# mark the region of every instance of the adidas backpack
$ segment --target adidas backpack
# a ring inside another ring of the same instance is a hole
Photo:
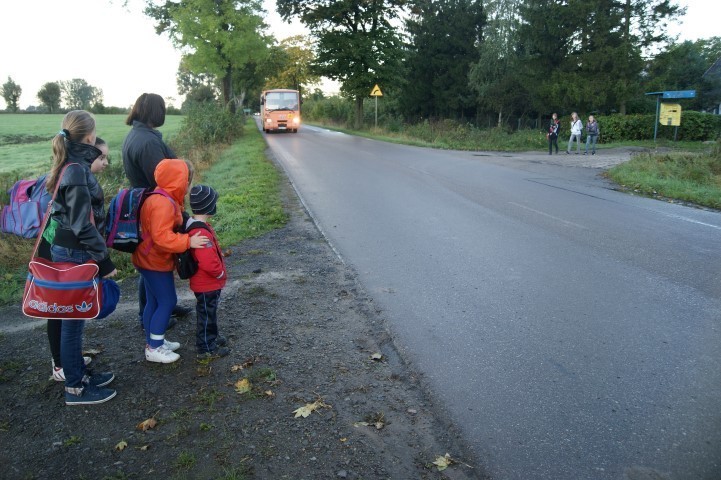
[[[175,204],[171,196],[166,191],[140,187],[138,188],[121,188],[117,194],[111,199],[108,209],[105,228],[106,246],[123,252],[130,253],[134,252],[142,239],[140,229],[140,209],[146,198],[155,193],[165,196]]]

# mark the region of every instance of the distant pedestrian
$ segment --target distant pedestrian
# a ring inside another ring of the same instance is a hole
[[[586,127],[586,131],[587,133],[586,140],[584,156],[588,154],[589,143],[592,145],[592,155],[595,155],[596,145],[598,137],[600,134],[600,129],[598,124],[593,115],[590,115],[587,122]]]
[[[199,358],[203,358],[217,356],[222,357],[227,355],[231,351],[225,347],[227,340],[219,334],[217,319],[217,311],[222,288],[226,285],[227,275],[223,256],[216,233],[208,222],[215,215],[218,193],[211,187],[204,185],[194,185],[190,193],[190,205],[194,216],[186,221],[185,231],[191,236],[197,233],[205,233],[211,240],[202,248],[192,250],[191,254],[198,266],[198,270],[190,279],[189,284],[197,299],[196,308],[197,321],[196,336],[196,351]]]
[[[576,112],[573,112],[571,116],[571,131],[567,149],[567,154],[569,154],[574,140],[576,141],[576,146],[577,150],[576,154],[580,154],[580,147],[581,137],[583,125]]]
[[[558,137],[560,129],[560,121],[558,118],[557,113],[553,113],[547,135],[549,147],[549,155],[551,155],[555,145],[555,152],[557,155],[559,150],[558,143]]]

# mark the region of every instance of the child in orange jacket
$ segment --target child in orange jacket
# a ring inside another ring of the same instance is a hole
[[[154,174],[157,186],[144,202],[140,212],[140,222],[142,239],[132,256],[132,262],[144,279],[147,301],[143,314],[143,322],[146,335],[145,357],[147,361],[162,363],[171,363],[179,359],[179,355],[175,352],[181,345],[177,342],[171,342],[165,339],[165,332],[173,309],[177,302],[174,280],[175,254],[180,253],[190,248],[203,248],[209,239],[203,234],[190,235],[177,232],[182,224],[182,205],[193,175],[188,163],[179,159],[164,159],[157,166]]]

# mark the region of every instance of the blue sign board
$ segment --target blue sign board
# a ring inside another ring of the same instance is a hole
[[[651,92],[645,94],[648,95],[653,95],[660,96],[664,99],[676,99],[691,98],[695,98],[696,94],[696,90],[686,90],[684,91],[673,91]]]
[[[696,94],[696,90],[686,90],[684,91],[664,91],[662,98],[667,99],[695,98]]]

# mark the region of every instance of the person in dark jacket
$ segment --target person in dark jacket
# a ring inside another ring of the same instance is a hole
[[[600,134],[600,129],[598,124],[593,115],[589,115],[587,124],[586,129],[587,133],[584,156],[588,154],[589,143],[592,145],[592,155],[595,155],[596,151],[596,145],[598,137]]]
[[[156,129],[164,125],[166,112],[164,99],[159,95],[151,93],[143,93],[137,99],[131,111],[126,119],[126,124],[132,128],[124,140],[122,147],[122,157],[124,170],[132,188],[148,188],[152,190],[157,186],[154,175],[157,165],[164,159],[173,159],[177,158],[171,148],[163,142],[162,133]],[[138,319],[141,326],[143,325],[143,312],[147,301],[143,277],[139,276],[139,304]],[[193,309],[177,304],[172,313],[174,317],[182,317],[188,315]],[[167,328],[174,326],[176,322],[175,318],[171,318]]]
[[[60,356],[60,350],[62,326],[63,320],[55,319],[49,319],[47,322],[47,333],[52,359],[52,363],[51,378],[59,382],[65,382],[64,370],[62,367],[62,360]],[[93,216],[96,228],[103,233],[106,218],[104,204],[104,194],[101,185],[96,181],[89,184],[89,189],[92,199]],[[105,170],[109,163],[109,149],[107,143],[99,137],[96,137],[95,146],[100,151],[100,155],[91,163],[90,168],[91,174],[96,175]],[[51,261],[50,245],[44,238],[41,242],[42,250],[38,255]],[[84,355],[83,359],[86,366],[91,362],[92,358]]]
[[[46,185],[49,192],[53,192],[59,182],[58,192],[52,205],[49,224],[42,236],[51,244],[50,253],[53,261],[62,261],[80,264],[93,259],[98,264],[100,276],[104,278],[115,276],[117,271],[110,257],[102,234],[96,226],[93,212],[104,204],[102,190],[90,168],[91,164],[102,152],[94,146],[96,137],[94,117],[86,111],[76,110],[67,113],[63,119],[60,132],[53,138],[53,161]],[[86,370],[82,353],[82,338],[85,321],[80,320],[67,320],[62,324],[60,352],[65,379],[65,405],[84,405],[102,403],[116,396],[115,390],[103,388],[115,378],[112,373],[91,374]],[[99,189],[100,195],[94,195]]]
[[[556,113],[553,113],[548,132],[547,136],[549,145],[549,155],[551,155],[553,151],[553,147],[555,146],[555,153],[558,154],[558,138],[560,127],[560,121]]]

